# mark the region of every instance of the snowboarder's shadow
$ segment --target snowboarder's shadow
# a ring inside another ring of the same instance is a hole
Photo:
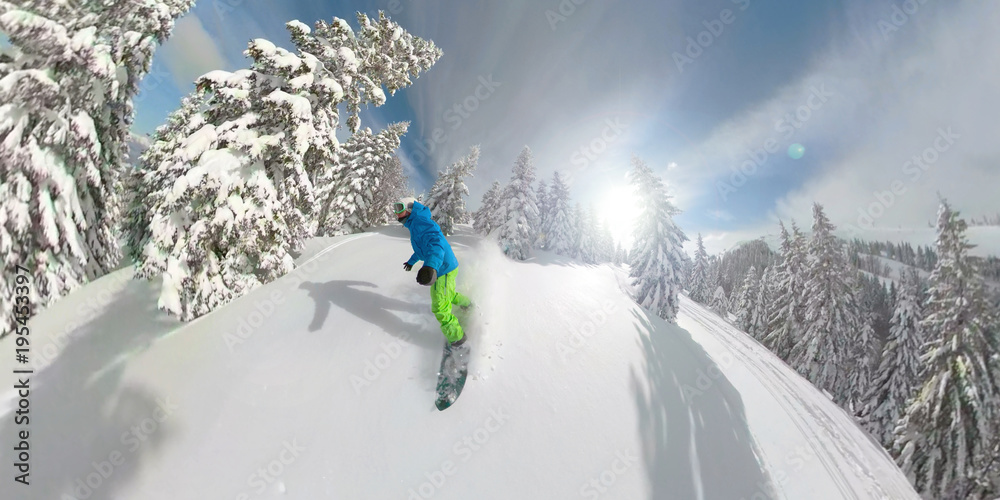
[[[314,317],[309,326],[309,331],[317,331],[321,329],[329,315],[331,303],[364,321],[380,327],[389,333],[407,342],[423,348],[435,350],[440,349],[440,334],[432,334],[427,327],[433,319],[429,304],[420,304],[397,299],[359,288],[379,288],[371,282],[344,280],[335,280],[325,283],[305,282],[300,285],[300,289],[308,290],[309,296],[317,303]],[[406,322],[391,311],[424,315],[429,321],[423,324]],[[421,331],[428,330],[428,334]]]

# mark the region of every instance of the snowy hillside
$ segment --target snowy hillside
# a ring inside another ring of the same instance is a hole
[[[838,228],[834,235],[846,240],[857,238],[867,241],[878,242],[908,243],[914,246],[927,246],[934,248],[937,236],[936,229],[931,227],[919,228],[871,228],[865,229],[855,226]],[[970,242],[977,246],[970,251],[971,255],[982,257],[992,255],[1000,255],[1000,227],[986,226],[974,226],[968,228],[967,235]],[[760,238],[773,250],[777,250],[780,245],[780,236],[776,233],[770,233]],[[747,242],[741,241],[731,247],[735,248]],[[805,227],[802,232],[809,234],[809,228]]]
[[[935,246],[937,235],[936,229],[932,227],[912,228],[869,228],[865,229],[854,227],[840,229],[836,235],[846,239],[859,238],[868,241],[889,241],[895,243],[909,243],[914,246]],[[970,251],[971,255],[977,256],[1000,255],[1000,227],[988,226],[975,226],[967,228],[967,235],[970,243],[977,246]]]
[[[434,382],[444,340],[430,311],[428,294],[400,264],[411,254],[405,228],[390,227],[363,234],[311,240],[295,271],[190,324],[181,324],[156,310],[156,283],[127,280],[129,270],[120,270],[82,288],[33,319],[33,359],[42,361],[32,379],[32,484],[17,493],[17,498],[238,499],[533,499],[612,498],[618,499],[917,498],[889,457],[845,413],[760,345],[699,305],[684,299],[677,326],[641,311],[628,297],[624,272],[608,266],[582,266],[545,252],[525,263],[513,263],[461,225],[452,243],[461,262],[457,286],[477,304],[463,319],[474,347],[469,382],[455,406],[441,413],[434,409]],[[0,437],[4,462],[11,463],[14,394],[0,395]],[[12,360],[3,356],[0,369],[9,375]]]

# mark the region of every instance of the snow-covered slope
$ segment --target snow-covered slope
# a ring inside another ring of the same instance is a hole
[[[155,311],[155,283],[125,281],[127,270],[105,277],[61,301],[33,321],[34,358],[51,357],[31,379],[31,487],[15,485],[16,498],[241,499],[530,499],[613,498],[617,499],[916,498],[888,456],[824,396],[759,345],[700,306],[685,300],[677,326],[644,313],[628,298],[623,271],[606,266],[586,267],[546,253],[527,263],[512,262],[464,228],[451,240],[461,262],[458,286],[478,304],[464,319],[475,352],[465,392],[452,409],[435,411],[433,391],[443,340],[429,308],[428,291],[401,268],[410,251],[404,228],[394,226],[371,233],[311,241],[297,271],[190,324],[181,325]],[[0,455],[10,465],[15,430],[12,393],[0,397]],[[0,373],[11,374],[11,355],[0,356]],[[0,351],[13,352],[6,340]]]
[[[867,241],[878,242],[909,243],[914,246],[924,246],[935,247],[937,235],[936,229],[931,227],[915,228],[885,228],[881,227],[867,228],[861,228],[856,226],[838,228],[835,232],[836,236],[846,240],[857,238]],[[970,253],[980,257],[1000,255],[1000,227],[988,226],[977,226],[968,228],[967,235],[970,242],[975,246]],[[776,233],[769,233],[760,238],[773,250],[777,251],[780,246],[780,236]],[[741,241],[732,246],[734,248],[746,243],[746,241]],[[807,235],[811,234],[808,227],[802,229]]]
[[[936,229],[932,227],[914,228],[859,228],[855,226],[838,230],[837,236],[847,239],[859,238],[868,241],[888,241],[896,243],[909,243],[914,246],[935,246],[937,235]],[[970,254],[982,257],[993,255],[1000,255],[1000,227],[988,226],[968,227],[967,236],[970,242],[977,246],[971,250]]]

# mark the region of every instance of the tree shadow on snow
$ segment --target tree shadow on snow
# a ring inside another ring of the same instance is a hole
[[[643,311],[634,311],[640,341],[645,353],[645,368],[643,372],[632,372],[632,387],[638,409],[644,459],[651,487],[651,499],[689,499],[693,498],[762,500],[776,497],[772,483],[762,467],[755,441],[747,425],[741,396],[720,371],[717,365],[687,331]]]
[[[375,284],[363,281],[336,280],[324,283],[305,282],[300,285],[316,303],[315,314],[309,326],[310,331],[321,330],[329,315],[332,304],[366,322],[383,328],[386,332],[412,344],[429,349],[440,349],[440,336],[417,334],[426,326],[402,320],[390,311],[420,314],[433,319],[429,301],[425,304],[408,302],[365,290],[358,287],[379,288]]]
[[[132,281],[108,299],[108,305],[91,318],[66,318],[66,324],[75,319],[86,322],[71,330],[60,353],[49,365],[30,377],[30,409],[28,426],[19,425],[17,413],[10,412],[0,418],[0,445],[7,469],[4,490],[23,500],[81,499],[98,500],[125,497],[121,491],[153,453],[160,449],[176,428],[179,418],[169,395],[155,394],[146,387],[133,383],[123,385],[123,373],[131,355],[146,348],[158,338],[176,328],[179,323],[157,310],[155,286],[145,281]],[[29,430],[31,474],[29,486],[13,483],[12,453],[21,430]],[[52,350],[47,342],[39,340],[32,350],[32,355],[39,358]]]

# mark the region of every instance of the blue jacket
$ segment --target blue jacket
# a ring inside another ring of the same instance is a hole
[[[438,276],[442,276],[458,268],[458,262],[450,245],[445,238],[438,224],[432,220],[430,210],[418,202],[413,202],[411,213],[403,224],[410,231],[410,240],[414,253],[407,262],[412,266],[418,261],[423,261],[424,265],[435,269]]]

